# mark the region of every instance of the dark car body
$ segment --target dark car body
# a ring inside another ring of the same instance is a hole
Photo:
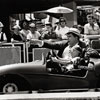
[[[79,70],[75,70],[73,71],[78,71],[79,75],[67,74],[52,73],[48,72],[46,64],[41,62],[41,61],[32,62],[28,63],[24,63],[14,64],[2,66],[0,68],[0,91],[4,93],[3,88],[7,83],[15,83],[17,85],[18,89],[18,91],[35,90],[54,91],[71,90],[69,91],[73,90],[77,91],[78,90],[87,90],[93,88],[98,88],[100,87],[99,83],[100,77],[100,65],[99,63],[100,59],[96,59],[95,62],[96,60],[95,64],[96,64],[94,69],[92,70],[84,70],[84,74],[81,73],[83,72]],[[94,62],[94,59],[93,60]]]

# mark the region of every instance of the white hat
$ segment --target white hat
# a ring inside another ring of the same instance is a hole
[[[29,24],[29,27],[35,27],[35,25],[36,24],[33,23]]]
[[[3,23],[1,21],[0,23],[0,27],[4,27]]]
[[[72,33],[76,35],[80,38],[81,36],[80,31],[76,28],[70,28],[68,32],[65,34]]]

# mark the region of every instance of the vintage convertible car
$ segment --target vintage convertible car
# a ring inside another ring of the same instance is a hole
[[[90,89],[94,89],[99,90],[100,86],[100,62],[99,64],[100,59],[96,59],[98,58],[92,60],[95,62],[95,68],[91,70],[86,70],[86,68],[83,72],[81,69],[73,70],[69,74],[51,73],[48,69],[45,61],[38,61],[26,63],[12,64],[8,65],[0,66],[0,92],[3,93],[11,93],[15,92],[15,93],[19,91],[30,91],[28,92],[35,91],[49,92],[52,91],[82,91],[86,90],[86,91]],[[73,74],[71,73],[76,73],[77,71],[79,74]]]

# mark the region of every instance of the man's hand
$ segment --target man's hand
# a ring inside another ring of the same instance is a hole
[[[57,58],[55,57],[51,57],[51,60],[54,62],[59,62]]]
[[[93,70],[95,68],[94,64],[90,63],[88,65],[88,70]]]
[[[72,61],[74,65],[78,65],[80,62],[80,57],[76,57],[71,60]]]

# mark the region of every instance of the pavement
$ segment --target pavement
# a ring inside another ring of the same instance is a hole
[[[0,100],[100,100],[100,92],[65,92],[61,93],[30,93],[32,94],[25,93],[23,94],[24,93],[12,94],[4,94],[0,95]]]

